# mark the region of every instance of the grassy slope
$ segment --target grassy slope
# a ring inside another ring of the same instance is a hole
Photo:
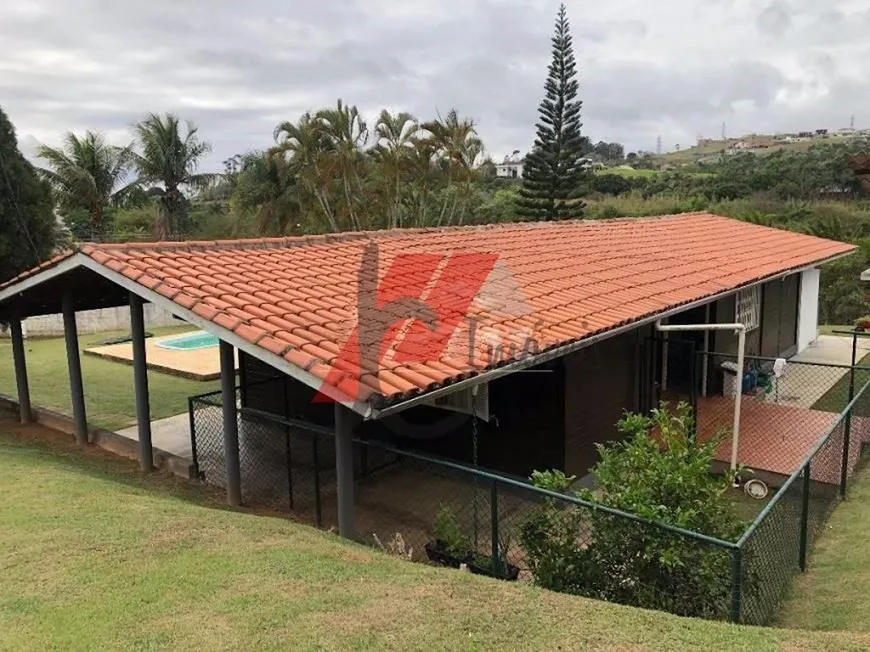
[[[219,509],[220,495],[160,474],[143,479],[129,463],[92,448],[77,451],[66,437],[54,436],[37,426],[23,427],[0,420],[0,561],[4,570],[0,590],[0,648],[20,650],[58,648],[95,649],[135,648],[140,649],[674,649],[860,649],[870,646],[870,636],[735,627],[602,603],[402,561],[287,520]]]
[[[722,149],[722,144],[716,145],[706,145],[701,148],[695,146],[675,152],[664,153],[661,158],[665,162],[673,164],[685,163],[693,161],[699,157],[709,157],[721,155]],[[762,157],[780,150],[784,150],[788,152],[804,152],[817,145],[830,145],[847,143],[851,139],[843,136],[831,136],[826,139],[812,139],[804,142],[786,143],[778,143],[773,147],[755,152]],[[733,145],[742,139],[729,139],[729,147]]]
[[[841,413],[849,403],[849,386],[851,381],[850,374],[848,373],[841,378],[821,397],[812,405],[813,409],[837,413]],[[854,390],[856,394],[870,379],[870,372],[865,369],[856,369],[854,380]],[[856,408],[856,413],[861,416],[870,416],[870,400],[860,400]],[[858,366],[866,367],[870,366],[870,353],[858,360]]]
[[[132,367],[82,354],[81,358],[88,416],[91,423],[112,430],[123,428],[136,422],[135,411]],[[71,415],[71,410],[65,344],[62,338],[28,340],[26,352],[32,403]],[[218,382],[199,382],[151,371],[149,377],[152,418],[158,419],[187,411],[187,397],[217,389]],[[15,395],[15,380],[10,341],[3,338],[0,342],[0,393]],[[106,338],[123,333],[100,333],[80,336],[80,348],[87,348]],[[147,329],[156,336],[189,330],[189,326]]]
[[[867,543],[870,532],[870,469],[858,474],[850,489],[848,500],[838,506],[827,525],[823,536],[818,540],[812,555],[808,572],[795,580],[791,598],[782,611],[779,620],[783,625],[822,630],[848,629],[853,631],[870,632],[870,547]]]

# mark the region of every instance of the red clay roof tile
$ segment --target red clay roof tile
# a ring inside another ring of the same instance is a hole
[[[251,240],[81,245],[79,252],[247,340],[342,391],[357,391],[356,400],[394,401],[479,373],[527,350],[547,350],[769,277],[811,266],[855,249],[850,245],[705,214],[688,214],[653,218],[513,224],[437,229],[430,228]],[[374,305],[381,311],[369,316],[365,338],[377,337],[379,328],[394,340],[370,343],[362,360],[357,354],[358,284],[365,249],[376,244],[379,262]],[[435,330],[411,322],[406,308],[383,309],[389,301],[404,298],[417,299],[438,314]],[[0,286],[1,290],[75,255],[69,250]],[[474,280],[480,261],[474,256],[496,260],[482,286]],[[452,265],[450,287],[438,287],[449,258]],[[474,346],[470,344],[471,320],[476,324]],[[491,358],[494,351],[506,351],[501,360]]]

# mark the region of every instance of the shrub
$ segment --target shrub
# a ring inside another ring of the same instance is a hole
[[[690,616],[714,618],[727,616],[731,582],[729,551],[664,530],[653,524],[634,521],[596,509],[549,498],[521,527],[521,541],[537,584],[554,590]],[[694,440],[690,407],[681,403],[673,413],[665,408],[652,411],[650,416],[627,414],[617,425],[627,439],[599,447],[601,460],[593,470],[600,486],[597,494],[584,488],[577,495],[592,505],[598,504],[722,539],[735,540],[747,526],[734,512],[732,502],[725,496],[731,477],[715,477],[709,472],[714,453],[722,439],[700,444]],[[551,473],[535,473],[531,479],[538,486],[552,489],[561,479]],[[752,589],[744,579],[745,590]]]
[[[434,537],[445,544],[449,553],[458,556],[465,556],[473,549],[469,538],[463,534],[460,524],[455,514],[448,507],[441,505],[437,510],[432,530]]]

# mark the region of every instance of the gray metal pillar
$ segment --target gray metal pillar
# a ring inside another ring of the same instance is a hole
[[[241,506],[241,488],[238,427],[235,384],[235,363],[233,346],[221,339],[220,344],[220,366],[222,397],[224,446],[226,473],[226,483],[228,502],[231,506]]]
[[[130,308],[136,412],[138,425],[139,455],[140,466],[143,471],[150,472],[153,468],[153,455],[148,381],[143,306],[143,300],[137,295],[130,293],[129,302]]]
[[[354,470],[353,466],[353,447],[352,434],[357,421],[357,415],[348,408],[339,403],[335,403],[335,444],[338,520],[340,536],[349,539],[355,538]]]
[[[77,443],[84,445],[88,443],[88,430],[79,349],[75,316],[75,309],[73,296],[71,290],[65,290],[62,297],[62,305],[64,329],[68,362],[69,378],[74,424],[74,430]]]
[[[32,413],[27,375],[24,340],[20,315],[14,314],[10,326],[19,406],[19,414],[21,423],[28,423],[32,421]]]

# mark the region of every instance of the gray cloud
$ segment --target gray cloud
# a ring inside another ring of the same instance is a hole
[[[155,0],[137,4],[100,0],[8,0],[0,6],[0,37],[5,53],[0,60],[0,100],[32,152],[35,141],[56,143],[66,130],[101,129],[117,142],[130,140],[130,125],[149,111],[173,111],[196,122],[215,150],[206,167],[218,170],[221,160],[239,151],[269,146],[275,124],[343,98],[373,117],[381,107],[411,111],[424,119],[453,108],[475,119],[490,152],[497,156],[531,146],[543,85],[557,0],[404,0],[331,0],[323,3],[262,0],[240,4],[229,0]],[[728,133],[843,126],[853,112],[861,125],[870,123],[859,111],[869,105],[870,83],[863,70],[870,13],[853,0],[775,0],[762,7],[750,0],[672,0],[666,4],[638,0],[613,0],[609,3],[569,4],[584,106],[584,131],[594,139],[621,140],[630,149],[652,149],[659,134],[667,146],[691,143],[698,134],[717,135],[722,121],[728,121]]]
[[[792,22],[792,16],[788,5],[780,0],[776,0],[772,2],[759,13],[757,20],[758,29],[762,32],[776,36],[780,36],[790,29]]]

